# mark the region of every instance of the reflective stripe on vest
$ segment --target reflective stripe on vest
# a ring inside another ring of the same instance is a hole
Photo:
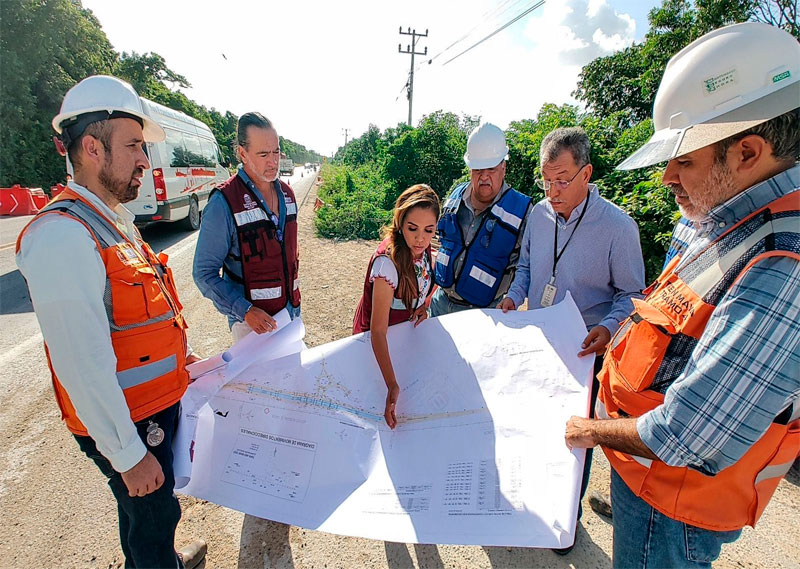
[[[143,365],[123,371],[117,373],[118,382],[123,389],[127,389],[153,380],[167,373],[177,370],[177,357],[173,354],[161,360]]]
[[[116,377],[130,410],[132,421],[139,421],[180,401],[188,383],[188,374],[185,369],[186,335],[171,271],[166,267],[166,256],[159,257],[137,236],[138,248],[76,191],[68,189],[41,211],[35,219],[44,215],[63,215],[82,223],[90,233],[95,242],[106,270],[106,280],[103,301],[108,318],[111,343],[117,359]],[[50,361],[49,352],[45,346],[57,400],[67,427],[77,435],[88,435],[67,393],[59,381]],[[27,226],[20,235],[20,243]]]
[[[473,238],[467,244],[457,218],[457,213],[469,183],[465,183],[455,188],[445,203],[437,228],[441,245],[434,265],[434,276],[436,284],[445,289],[452,289],[467,303],[480,307],[488,306],[495,299],[513,253],[517,248],[521,227],[531,204],[531,198],[510,187],[484,216]],[[453,261],[462,255],[464,259],[457,275]]]
[[[664,272],[648,290],[644,301],[634,300],[634,312],[623,324],[610,343],[599,378],[602,385],[595,410],[598,418],[637,417],[663,404],[665,391],[683,371],[717,304],[755,263],[767,257],[786,256],[800,260],[800,235],[798,231],[800,192],[795,190],[742,220],[692,258],[685,261],[680,254],[670,261]],[[718,531],[733,530],[756,523],[781,478],[788,470],[800,450],[800,412],[796,404],[785,424],[776,420],[759,440],[736,463],[711,477],[686,467],[671,467],[663,463],[604,448],[610,463],[634,493],[665,515],[692,525]]]
[[[82,221],[92,232],[97,242],[105,249],[117,245],[122,249],[124,255],[132,260],[140,259],[147,261],[132,243],[120,242],[120,233],[109,225],[108,221],[90,206],[81,201],[74,201],[60,200],[49,204],[39,213],[55,212],[64,213]],[[148,326],[152,324],[175,318],[175,312],[171,309],[161,315],[128,325],[119,325],[115,322],[112,301],[111,283],[106,274],[106,280],[103,300],[111,331],[125,331]],[[69,207],[64,207],[64,202],[69,203]]]
[[[236,235],[240,255],[236,260],[241,263],[242,271],[241,279],[223,266],[228,277],[243,285],[245,298],[270,315],[274,315],[289,304],[295,307],[300,306],[300,295],[298,278],[297,219],[297,201],[290,187],[277,180],[272,184],[278,198],[283,200],[286,212],[283,228],[274,222],[254,190],[249,187],[238,173],[211,192],[219,191],[228,205],[236,226]]]

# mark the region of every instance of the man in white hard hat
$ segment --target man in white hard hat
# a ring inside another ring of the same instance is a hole
[[[28,285],[33,306],[42,331],[55,394],[62,417],[83,452],[94,461],[106,478],[118,505],[120,537],[127,567],[192,567],[205,556],[206,543],[200,540],[178,553],[174,547],[175,529],[182,513],[175,495],[171,445],[179,414],[180,401],[189,380],[185,365],[196,358],[188,347],[183,317],[166,255],[155,255],[133,225],[134,216],[122,205],[136,198],[144,172],[149,166],[144,143],[164,140],[164,130],[144,113],[140,99],[130,85],[112,76],[91,76],[70,89],[53,121],[74,168],[74,180],[19,233],[16,262]]]
[[[611,464],[615,567],[710,567],[724,543],[736,540],[745,524],[753,527],[800,450],[800,303],[800,164],[800,46],[795,38],[778,28],[758,23],[743,23],[719,29],[701,37],[675,55],[667,65],[654,105],[655,136],[618,167],[631,169],[668,161],[662,180],[671,188],[683,216],[692,222],[694,232],[681,231],[682,245],[642,301],[634,300],[634,310],[609,345],[600,376],[601,387],[596,412],[600,420],[570,418],[565,432],[568,446],[590,447],[601,445]]]
[[[464,159],[470,170],[470,181],[454,188],[444,205],[437,229],[441,245],[435,261],[434,276],[438,288],[432,299],[430,306],[432,317],[472,308],[494,308],[499,304],[512,282],[519,257],[520,246],[531,204],[531,198],[511,188],[504,180],[508,151],[503,130],[490,123],[482,123],[470,133]]]
[[[527,297],[529,309],[543,308],[562,301],[569,290],[588,329],[577,356],[599,355],[595,360],[595,376],[599,370],[603,353],[612,334],[633,309],[632,298],[641,298],[645,274],[637,223],[620,208],[601,196],[596,186],[590,182],[592,172],[590,140],[580,127],[558,128],[546,135],[540,149],[541,178],[536,183],[545,193],[545,197],[532,208],[523,240],[518,270],[508,293],[499,306],[504,312],[521,306]],[[584,495],[590,475],[592,452],[590,448],[586,453],[580,496]],[[596,401],[599,383],[593,379],[591,389],[591,405]],[[563,555],[572,550],[570,546],[554,551]],[[579,501],[579,519],[582,512]]]

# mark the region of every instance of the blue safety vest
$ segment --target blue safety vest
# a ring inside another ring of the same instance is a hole
[[[451,288],[455,282],[455,292],[469,304],[479,307],[486,307],[494,300],[517,243],[521,227],[532,202],[531,198],[510,187],[486,214],[474,238],[466,243],[457,219],[457,212],[468,182],[455,188],[445,203],[437,228],[441,245],[436,258],[434,274],[436,284],[443,288]],[[465,258],[458,274],[454,272],[455,260],[465,251]]]

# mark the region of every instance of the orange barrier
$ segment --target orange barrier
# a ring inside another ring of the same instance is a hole
[[[51,198],[55,198],[56,197],[62,192],[66,189],[66,186],[59,183],[55,184],[57,185],[51,187]]]
[[[50,199],[41,188],[35,188],[30,190],[32,200],[36,209],[36,214],[40,210],[46,206]]]
[[[35,215],[39,210],[34,200],[31,190],[28,188],[22,188],[18,183],[10,188],[0,188],[0,215]],[[37,189],[37,200],[40,194],[45,197],[44,206],[47,202],[46,197],[41,189]]]

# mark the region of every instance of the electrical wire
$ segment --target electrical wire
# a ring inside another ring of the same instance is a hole
[[[457,55],[445,62],[442,66],[444,66],[470,51],[482,43],[486,41],[495,35],[508,27],[544,4],[546,0],[540,0],[532,6],[528,8],[508,22]]]
[[[501,15],[510,9],[513,6],[507,6],[509,4],[518,4],[523,0],[506,0],[493,9],[486,12],[480,17],[480,21],[467,32],[428,60],[428,63],[431,63],[446,52],[468,37],[475,31],[486,24],[486,19]],[[422,62],[419,67],[425,64]],[[507,8],[503,9],[505,5]]]

